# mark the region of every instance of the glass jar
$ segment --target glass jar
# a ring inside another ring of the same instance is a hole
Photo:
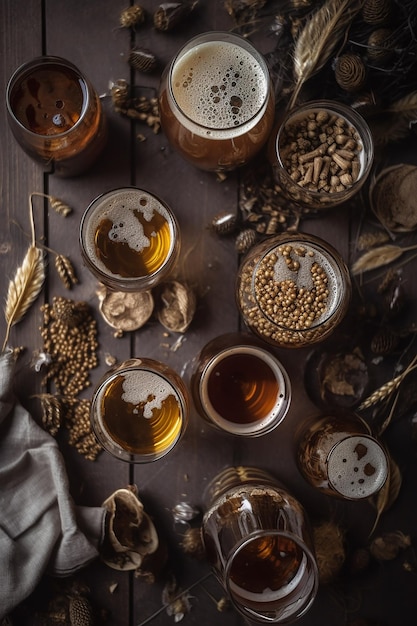
[[[368,125],[362,116],[352,108],[341,103],[327,100],[319,100],[309,102],[289,111],[277,126],[277,130],[270,139],[269,152],[275,179],[289,199],[314,211],[334,207],[351,199],[361,189],[369,174],[374,160],[374,142]]]
[[[283,233],[259,243],[248,252],[239,269],[236,284],[236,296],[238,307],[248,328],[260,338],[278,347],[301,348],[323,340],[331,334],[346,314],[350,302],[351,292],[351,282],[348,269],[341,256],[330,244],[315,236],[298,233]]]
[[[261,469],[249,467],[228,467],[213,478],[206,491],[206,507],[202,524],[202,537],[208,559],[214,572],[229,595],[236,609],[245,617],[263,624],[280,624],[292,622],[306,613],[314,601],[318,587],[318,570],[315,558],[309,523],[302,505],[273,477]]]

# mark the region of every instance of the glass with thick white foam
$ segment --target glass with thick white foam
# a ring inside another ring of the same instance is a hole
[[[63,177],[81,174],[92,165],[104,147],[107,137],[107,127],[100,100],[89,80],[70,62],[59,57],[43,56],[29,61],[18,68],[9,80],[6,91],[6,100],[9,125],[18,143],[31,157],[45,165],[51,172]]]
[[[216,575],[228,593],[236,609],[245,617],[257,622],[282,624],[292,622],[306,613],[314,601],[318,587],[318,572],[308,519],[302,505],[269,473],[254,467],[229,467],[218,474],[210,483],[206,491],[206,507],[202,524],[202,535],[207,557]]]
[[[87,208],[82,218],[80,226],[80,248],[86,266],[101,283],[116,291],[136,292],[149,289],[166,278],[172,270],[179,253],[180,243],[180,233],[176,218],[169,206],[159,198],[147,191],[133,187],[126,187],[113,190],[98,196]]]
[[[155,360],[146,358],[135,358],[123,362],[110,369],[104,376],[95,389],[91,405],[91,422],[93,431],[103,448],[117,458],[134,463],[143,463],[155,461],[163,457],[171,451],[181,438],[187,426],[189,411],[189,398],[187,389],[179,374],[165,364]]]
[[[322,414],[313,418],[304,427],[297,440],[297,460],[300,471],[306,480],[314,487],[328,495],[351,500],[360,500],[376,494],[385,484],[389,471],[389,461],[384,446],[373,436],[367,423],[356,414],[342,411],[334,414]]]
[[[275,101],[269,72],[264,58],[249,41],[233,33],[213,31],[198,36],[189,41],[177,54],[164,72],[161,81],[159,95],[160,116],[162,128],[171,145],[186,159],[201,169],[214,171],[231,170],[246,163],[256,155],[267,141],[273,126]]]
[[[207,422],[223,431],[234,435],[256,437],[270,432],[281,423],[288,411],[291,399],[291,386],[287,372],[276,356],[252,336],[241,333],[228,333],[215,338],[204,346],[197,359],[191,379],[191,391],[197,411]]]
[[[316,236],[299,233],[283,233],[255,245],[247,254],[240,266],[236,283],[236,295],[238,307],[247,326],[260,338],[275,346],[294,348],[305,347],[325,339],[332,333],[345,316],[350,302],[351,292],[351,282],[348,269],[340,254],[328,243]]]

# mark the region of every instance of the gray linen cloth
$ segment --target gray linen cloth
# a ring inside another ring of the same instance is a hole
[[[16,361],[13,351],[9,350],[0,355],[0,619],[5,616],[34,590],[44,573],[56,576],[68,576],[97,557],[100,544],[104,536],[105,509],[101,507],[76,507],[69,493],[69,485],[63,457],[54,438],[40,427],[13,395],[13,377]]]

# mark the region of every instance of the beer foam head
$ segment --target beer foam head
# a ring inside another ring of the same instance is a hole
[[[329,454],[327,462],[328,480],[333,487],[340,495],[353,499],[366,498],[377,492],[383,485],[386,479],[388,470],[387,457],[381,445],[374,438],[367,436],[355,435],[344,439],[335,445]]]
[[[153,417],[153,409],[161,410],[164,401],[170,396],[174,396],[177,400],[179,407],[180,405],[178,396],[172,385],[164,378],[154,372],[143,370],[134,370],[132,371],[127,371],[123,373],[123,391],[122,400],[127,403],[143,407],[143,417],[149,419]]]
[[[268,77],[258,60],[251,55],[249,51],[231,42],[213,41],[199,44],[186,52],[175,63],[172,74],[172,92],[179,107],[186,116],[196,124],[215,130],[230,129],[233,137],[233,129],[242,125],[254,118],[265,102],[268,94]]]

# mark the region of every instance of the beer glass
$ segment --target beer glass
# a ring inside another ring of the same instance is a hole
[[[367,423],[356,414],[342,411],[331,415],[323,414],[311,419],[300,435],[297,447],[297,460],[300,471],[306,480],[314,487],[328,495],[350,500],[358,500],[370,497],[382,488],[388,476],[389,466],[387,455],[381,443],[371,435],[371,431]]]
[[[275,101],[271,81],[265,60],[249,41],[235,34],[214,31],[199,35],[184,45],[165,70],[161,79],[159,98],[161,126],[170,144],[186,159],[201,169],[214,171],[231,170],[248,162],[265,144],[273,127]]]
[[[166,278],[172,269],[178,256],[180,245],[180,235],[177,220],[168,205],[156,196],[144,190],[133,187],[125,187],[106,192],[91,202],[82,216],[80,227],[80,248],[86,266],[99,281],[114,291],[136,292],[149,289]]]
[[[123,362],[110,369],[101,380],[94,391],[91,406],[91,419],[92,429],[103,448],[117,458],[134,463],[143,463],[155,461],[163,457],[171,451],[183,435],[188,421],[189,401],[187,389],[180,376],[164,363],[151,359],[134,358]]]
[[[320,238],[310,235],[298,233],[283,233],[259,243],[249,251],[240,266],[236,283],[236,295],[238,307],[247,326],[261,339],[277,347],[299,348],[308,346],[325,339],[332,333],[345,316],[350,302],[351,292],[351,282],[348,269],[339,253],[329,244]]]
[[[70,62],[59,57],[42,56],[25,63],[14,72],[8,83],[6,91],[6,100],[9,125],[16,140],[27,154],[48,168],[50,172],[63,177],[79,175],[91,166],[104,147],[107,137],[107,128],[100,100],[88,79]]]
[[[268,433],[281,423],[289,409],[291,397],[291,387],[288,374],[278,359],[256,339],[242,333],[229,333],[216,338],[206,344],[199,355],[191,379],[191,391],[197,411],[208,423],[228,433],[241,436],[259,436]]]
[[[207,502],[202,524],[202,535],[207,557],[216,575],[228,593],[236,609],[247,618],[262,623],[290,623],[305,614],[312,604],[318,590],[318,571],[313,549],[308,521],[302,505],[274,478],[262,470],[251,467],[229,467],[218,474],[208,486],[206,496]]]

